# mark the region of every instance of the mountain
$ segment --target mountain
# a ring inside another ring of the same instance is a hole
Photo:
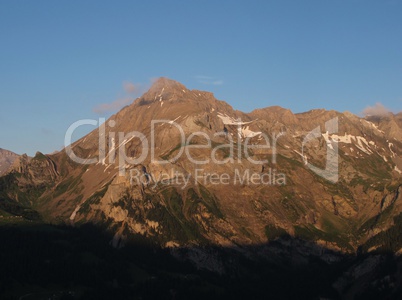
[[[350,113],[315,109],[298,115],[276,105],[246,113],[234,109],[226,102],[217,100],[212,93],[188,89],[178,82],[160,77],[146,93],[114,115],[96,129],[64,150],[50,155],[38,153],[30,159],[23,155],[15,161],[11,172],[0,178],[0,193],[4,220],[14,220],[17,216],[21,222],[45,222],[55,224],[66,224],[76,227],[93,224],[112,234],[110,244],[119,249],[139,239],[168,251],[182,261],[189,261],[197,268],[223,274],[234,271],[225,257],[243,256],[277,266],[305,265],[316,259],[324,264],[341,263],[358,253],[366,255],[380,251],[402,252],[402,239],[397,235],[402,225],[402,114],[361,118]],[[361,258],[348,265],[349,271],[337,279],[335,286],[339,293],[363,290],[344,284],[361,265],[371,263]]]
[[[4,149],[0,148],[0,176],[6,173],[13,163],[18,156],[19,155],[15,153]]]
[[[267,228],[273,226],[293,235],[305,230],[320,241],[331,243],[331,247],[344,251],[354,251],[369,236],[362,233],[363,225],[382,214],[386,206],[392,205],[390,215],[384,223],[375,223],[373,228],[367,228],[371,232],[387,229],[400,210],[398,201],[383,203],[385,198],[397,193],[401,178],[402,163],[401,159],[400,116],[362,119],[350,113],[340,113],[335,111],[317,110],[296,114],[279,106],[255,110],[248,114],[235,110],[227,103],[215,99],[212,93],[188,89],[179,83],[162,77],[142,96],[113,116],[104,125],[72,144],[72,152],[85,159],[97,158],[95,163],[85,165],[74,163],[65,151],[50,155],[37,154],[33,159],[22,157],[15,164],[13,173],[9,175],[21,188],[35,186],[41,193],[22,201],[17,194],[8,193],[9,197],[25,204],[33,201],[38,212],[48,221],[61,220],[68,222],[102,222],[108,218],[116,232],[150,235],[162,245],[187,245],[206,241],[219,245],[240,245],[267,242]],[[335,184],[317,175],[306,166],[310,163],[324,170],[327,150],[337,146],[339,154],[339,179]],[[267,184],[239,183],[249,174],[263,175],[272,181]],[[140,157],[146,146],[150,148],[152,133],[154,138],[153,161],[149,150],[141,161],[131,163],[125,156]],[[207,175],[216,176],[227,173],[231,180],[228,184],[214,184]],[[302,149],[303,138],[319,125],[319,135]],[[244,145],[246,140],[253,146],[251,160],[267,160],[262,164],[252,163],[246,156]],[[338,118],[337,133],[327,133],[326,122]],[[147,177],[149,181],[135,184],[129,174],[137,174],[136,180]],[[181,179],[183,184],[162,184],[162,179],[173,181]],[[139,138],[128,135],[134,131],[141,133],[144,145]],[[103,137],[104,150],[99,144],[99,131]],[[329,235],[334,230],[340,233],[336,238]],[[169,226],[177,226],[178,232],[171,231]],[[195,165],[192,160],[209,162]],[[157,216],[162,210],[170,216]],[[167,120],[153,125],[154,120]],[[231,139],[234,147],[226,146]],[[270,148],[255,148],[268,144]],[[188,177],[189,181],[184,187],[184,182]],[[174,159],[182,150],[183,154]],[[274,181],[273,170],[277,175]]]

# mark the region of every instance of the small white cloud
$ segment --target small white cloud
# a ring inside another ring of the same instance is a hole
[[[197,79],[202,80],[212,80],[215,78],[213,77],[201,75],[198,75],[194,77]]]
[[[113,112],[118,110],[129,104],[129,103],[133,101],[133,98],[129,97],[125,98],[118,99],[110,103],[105,103],[97,105],[93,110],[95,113],[102,114],[108,112]]]
[[[370,106],[366,107],[363,111],[363,115],[366,116],[382,116],[386,115],[392,111],[390,110],[383,105],[382,103],[378,102],[373,106]]]
[[[222,85],[223,84],[223,80],[215,80],[217,81],[213,81],[212,84],[215,85]]]
[[[135,93],[139,91],[140,86],[139,84],[135,84],[130,82],[124,82],[123,85],[125,92],[129,94]]]
[[[195,77],[198,83],[209,85],[221,85],[223,84],[223,80],[212,77],[211,76],[197,75]]]
[[[122,97],[120,97],[114,101],[110,103],[103,103],[98,105],[93,108],[93,111],[98,114],[101,114],[109,112],[114,112],[119,110],[132,102],[137,94],[141,93],[141,85],[126,81],[124,82],[123,83],[123,88],[126,95]]]

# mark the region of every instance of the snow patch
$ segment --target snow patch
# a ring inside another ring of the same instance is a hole
[[[122,146],[126,145],[128,142],[132,140],[135,136],[133,136],[128,139],[123,140],[123,141],[116,149],[116,150]]]
[[[108,164],[104,170],[104,174],[105,173],[107,169],[111,166],[113,165],[111,164],[109,164],[109,166]]]
[[[324,134],[321,135],[324,137],[324,138],[326,142],[328,148],[331,148],[329,149],[334,150],[334,146],[333,148],[330,138],[329,140],[329,135],[328,131]]]
[[[241,128],[241,135],[246,138],[251,138],[259,135],[263,132],[255,132],[249,129],[249,126],[248,126]]]
[[[77,205],[77,206],[71,215],[69,219],[72,221],[75,219],[76,215],[78,212],[80,208],[80,205]]]
[[[369,148],[366,149],[363,144],[363,143],[368,147],[369,147],[369,145],[367,141],[364,137],[358,136],[356,136],[357,143],[356,147],[358,148],[365,153],[370,155],[371,154],[373,153]]]
[[[237,119],[235,119],[226,115],[226,114],[224,115],[220,113],[218,113],[218,117],[222,120],[225,125],[246,125],[252,123],[252,121],[246,122],[242,122],[241,120]]]
[[[348,144],[352,143],[352,138],[355,138],[353,137],[355,136],[349,135],[345,133],[345,135],[344,136],[340,136],[336,135],[335,134],[331,135],[331,137],[334,142],[346,143]]]
[[[368,155],[373,154],[372,150],[370,149],[370,145],[375,146],[375,142],[372,141],[368,142],[365,137],[359,136],[354,136],[346,133],[342,136],[341,136],[334,134],[329,136],[326,132],[326,134],[323,134],[323,136],[326,140],[328,145],[328,142],[330,136],[333,142],[341,143],[352,144],[353,141],[356,142],[355,146],[360,150]],[[352,148],[349,149],[353,152]]]
[[[371,122],[366,120],[363,120],[374,128],[381,133],[385,134],[384,133],[384,131],[380,130],[378,127],[378,126]]]
[[[396,157],[396,153],[394,152],[393,151],[391,147],[393,147],[393,143],[390,143],[389,141],[388,146],[390,151],[392,155],[392,157]]]
[[[182,116],[180,116],[176,118],[175,119],[168,122],[170,124],[172,124]]]

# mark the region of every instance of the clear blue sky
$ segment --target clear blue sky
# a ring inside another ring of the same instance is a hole
[[[66,130],[71,123],[82,118],[98,118],[93,108],[102,103],[110,103],[126,95],[122,86],[126,82],[149,84],[151,78],[166,76],[181,82],[191,89],[211,90],[218,99],[225,100],[237,109],[245,111],[277,104],[297,112],[318,108],[345,110],[358,114],[367,106],[380,102],[392,111],[400,111],[402,107],[402,0],[340,0],[214,1],[8,1],[0,0],[0,147],[17,152],[32,155],[38,150],[47,154],[62,147]]]

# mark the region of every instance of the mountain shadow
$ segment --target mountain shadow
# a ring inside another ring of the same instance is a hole
[[[22,224],[0,226],[0,266],[0,299],[225,299],[400,299],[402,290],[397,284],[401,279],[402,260],[386,251],[367,254],[347,255],[320,247],[311,242],[284,235],[267,244],[242,246],[229,248],[212,246],[195,246],[184,248],[162,249],[141,236],[132,236],[120,250],[112,247],[113,236],[102,227],[87,223],[77,228],[61,225],[54,225],[33,222]],[[203,268],[203,264],[219,266],[214,271]],[[198,260],[200,264],[194,265],[193,260]]]

